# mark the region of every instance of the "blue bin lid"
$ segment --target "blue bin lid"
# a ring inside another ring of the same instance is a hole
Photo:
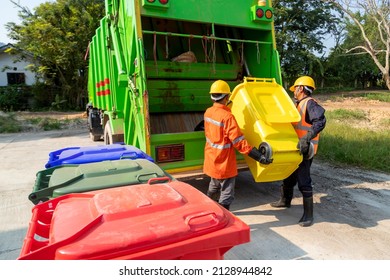
[[[58,166],[66,164],[81,164],[97,162],[108,160],[131,159],[146,159],[152,162],[154,162],[153,158],[141,150],[136,147],[130,145],[116,144],[109,145],[92,146],[82,147],[69,147],[62,149],[50,152],[49,155],[49,159],[45,166],[47,168]]]

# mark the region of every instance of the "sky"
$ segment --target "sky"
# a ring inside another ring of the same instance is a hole
[[[11,22],[20,23],[20,18],[19,20],[18,13],[19,9],[12,3],[8,0],[3,0],[1,1],[0,14],[0,42],[7,44],[8,43],[14,43],[8,38],[7,33],[8,33],[5,27],[5,23]],[[19,3],[21,6],[28,7],[32,12],[35,6],[36,7],[43,3],[48,2],[52,2],[55,0],[14,0],[14,2]]]

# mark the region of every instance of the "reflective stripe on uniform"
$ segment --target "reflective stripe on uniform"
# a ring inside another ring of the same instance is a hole
[[[231,112],[230,108],[220,103],[214,103],[212,107],[208,108],[205,112],[204,117],[205,137],[206,143],[204,151],[205,153],[203,168],[204,173],[211,177],[211,178],[224,180],[225,179],[235,177],[238,173],[237,169],[236,154],[235,148],[242,154],[248,154],[252,148],[246,140],[242,137],[242,133],[233,114]]]
[[[308,131],[312,128],[307,126],[306,126],[301,123],[296,123],[298,124],[293,124],[294,128],[297,129],[301,130]]]
[[[208,117],[205,117],[204,119],[205,121],[213,124],[219,127],[224,127],[224,123],[223,122],[219,122]]]
[[[232,144],[234,145],[235,144],[244,139],[246,138],[244,136],[240,136],[233,140],[231,145],[230,143],[224,145],[220,145],[212,142],[209,138],[206,137],[206,140],[209,145],[214,148],[222,150],[223,149],[228,149],[232,147]]]
[[[220,145],[212,142],[209,138],[206,138],[207,144],[208,142],[210,146],[217,149],[224,150],[222,149],[227,149],[231,148],[232,145],[229,143],[224,145]]]
[[[245,139],[244,135],[238,137],[232,141],[233,145],[244,139]]]

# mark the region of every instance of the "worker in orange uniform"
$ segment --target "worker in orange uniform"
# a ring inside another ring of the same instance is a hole
[[[279,201],[271,203],[271,207],[290,207],[293,196],[293,189],[297,182],[298,187],[303,197],[303,204],[304,212],[302,217],[299,221],[299,225],[305,227],[310,226],[313,222],[313,190],[310,170],[313,158],[317,151],[320,132],[324,129],[326,124],[325,109],[316,102],[311,96],[315,88],[314,80],[308,76],[301,76],[295,82],[289,89],[294,92],[294,96],[297,108],[301,116],[301,120],[293,125],[297,133],[299,140],[298,147],[303,157],[303,159],[296,171],[283,181],[281,188],[281,197]]]
[[[258,161],[263,161],[264,157],[257,148],[251,146],[244,137],[239,127],[235,118],[227,104],[231,93],[229,85],[225,81],[217,80],[211,85],[210,94],[214,105],[207,109],[204,115],[204,125],[206,141],[205,150],[204,169],[204,173],[211,177],[207,194],[209,197],[214,198],[220,191],[220,195],[218,200],[219,204],[229,210],[230,206],[234,199],[235,179],[238,173],[237,168],[235,148],[241,153],[249,156]]]

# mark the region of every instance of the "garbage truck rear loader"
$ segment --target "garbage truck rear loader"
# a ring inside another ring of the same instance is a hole
[[[89,96],[88,113],[91,138],[96,141],[102,136],[106,144],[121,142],[138,147],[151,156],[163,169],[172,174],[200,170],[203,164],[205,139],[201,124],[205,110],[212,105],[209,93],[210,86],[215,80],[220,79],[227,81],[232,89],[244,81],[244,77],[261,77],[281,85],[280,63],[275,44],[273,21],[273,11],[271,1],[237,0],[217,0],[209,1],[187,0],[105,0],[106,14],[90,43],[89,54]]]

